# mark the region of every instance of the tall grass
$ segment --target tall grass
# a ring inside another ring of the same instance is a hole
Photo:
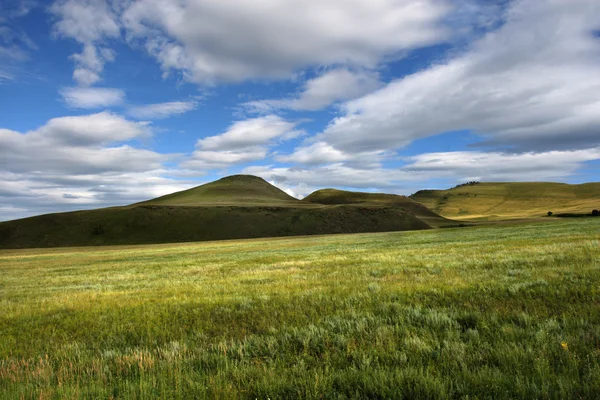
[[[410,232],[129,247],[0,251],[0,397],[5,398],[339,398],[404,398],[408,399],[481,398],[600,398],[600,225],[591,220]]]

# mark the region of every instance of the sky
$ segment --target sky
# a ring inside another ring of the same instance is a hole
[[[206,183],[231,174],[254,174],[299,198],[323,187],[405,194],[428,188],[448,188],[465,181],[553,181],[571,183],[598,181],[600,153],[600,1],[594,0],[119,0],[0,0],[0,221],[46,213],[129,204]]]

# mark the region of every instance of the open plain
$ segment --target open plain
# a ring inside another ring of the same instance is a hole
[[[470,398],[596,398],[600,397],[600,227],[595,218],[552,219],[548,222],[415,231],[138,246],[13,250],[0,250],[0,396],[4,398],[271,398],[395,398],[418,399]]]

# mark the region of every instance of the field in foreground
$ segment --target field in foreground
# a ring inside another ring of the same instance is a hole
[[[4,398],[357,398],[600,398],[600,226],[594,218],[522,225],[506,225],[408,232],[128,247],[0,251],[0,395]]]

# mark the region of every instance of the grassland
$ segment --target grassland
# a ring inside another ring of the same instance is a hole
[[[573,219],[539,223],[403,232],[145,246],[0,251],[0,397],[5,398],[250,398],[371,398],[442,399],[446,398],[545,399],[600,398],[600,226],[597,219]]]
[[[576,185],[557,183],[533,182],[510,183],[482,183],[471,186],[464,186],[447,190],[421,190],[410,197],[446,218],[470,220],[495,220],[545,217],[550,210],[555,214],[581,213],[590,214],[593,209],[600,209],[600,182]]]

